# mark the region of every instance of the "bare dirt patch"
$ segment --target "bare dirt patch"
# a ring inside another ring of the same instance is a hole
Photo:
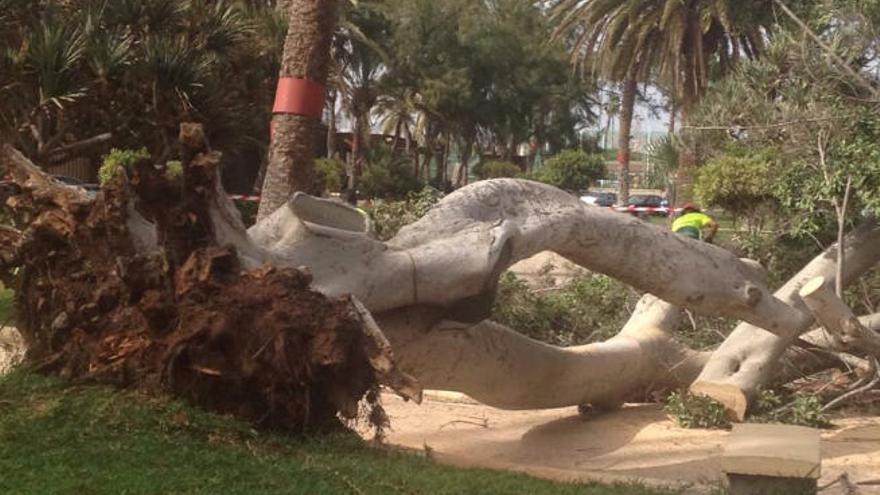
[[[717,485],[722,478],[717,459],[728,433],[724,431],[678,429],[658,405],[629,405],[618,411],[587,417],[579,415],[575,408],[537,411],[504,411],[477,404],[457,402],[455,394],[426,393],[426,399],[422,406],[404,402],[390,395],[382,396],[393,428],[386,434],[389,442],[403,447],[421,450],[428,449],[437,460],[457,465],[522,471],[537,476],[560,480],[596,480],[605,481],[638,480],[661,485]],[[859,483],[860,494],[880,493],[880,486],[875,485],[880,475],[880,417],[836,419],[835,428],[822,433],[822,484],[830,483],[846,472],[852,482]],[[832,487],[822,493],[844,493],[840,487]]]

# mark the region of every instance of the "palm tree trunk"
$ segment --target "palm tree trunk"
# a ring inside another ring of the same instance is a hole
[[[448,179],[448,164],[450,152],[451,143],[451,139],[449,134],[447,134],[446,137],[442,154],[441,163],[438,172],[439,181],[441,188],[445,190]]]
[[[278,113],[273,117],[274,133],[269,153],[269,162],[262,192],[262,198],[258,214],[258,220],[265,218],[283,205],[294,191],[317,193],[314,177],[314,155],[321,115],[304,115],[289,113]],[[330,48],[337,19],[337,0],[292,0],[289,9],[289,26],[281,62],[280,78],[304,79],[312,84],[326,85],[330,62]]]
[[[628,200],[630,191],[630,173],[631,137],[631,130],[638,83],[635,69],[631,69],[628,74],[623,84],[623,90],[621,107],[618,161],[620,165],[620,173],[619,180],[618,197],[620,201],[625,202]]]
[[[679,204],[690,202],[693,200],[693,193],[692,189],[693,183],[692,178],[693,170],[696,164],[696,158],[695,151],[691,145],[683,145],[680,151],[679,158],[679,162],[676,174],[676,199]],[[696,93],[693,89],[686,86],[681,104],[681,115],[682,121],[686,126],[691,114],[691,110],[696,103]]]
[[[668,132],[671,136],[675,134],[676,126],[676,122],[677,104],[674,97],[670,97],[669,104],[669,115]]]
[[[468,184],[469,180],[469,165],[473,152],[475,139],[472,135],[467,138],[462,152],[461,159],[462,166],[461,167],[461,184],[457,186],[462,187]]]
[[[395,156],[399,155],[398,151],[399,143],[401,138],[402,130],[402,121],[398,120],[395,127],[394,137],[392,143],[392,155]]]
[[[335,158],[336,154],[336,135],[337,131],[336,108],[337,90],[332,90],[330,98],[330,110],[326,142],[327,152],[327,158]]]

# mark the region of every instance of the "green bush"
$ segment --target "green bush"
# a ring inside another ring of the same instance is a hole
[[[393,237],[404,226],[414,222],[419,219],[442,198],[442,193],[430,187],[426,187],[418,192],[410,192],[403,201],[384,201],[375,203],[368,211],[374,223],[377,238],[381,240],[387,240]]]
[[[694,194],[701,204],[707,207],[720,207],[733,214],[750,218],[758,216],[765,218],[768,209],[772,210],[776,203],[773,189],[774,177],[778,172],[778,154],[771,150],[756,151],[733,149],[729,152],[711,158],[697,171],[694,184]]]
[[[401,199],[406,198],[409,193],[421,191],[425,185],[417,178],[412,175],[411,165],[406,157],[396,156],[384,148],[379,147],[372,149],[368,158],[369,165],[365,167],[361,179],[359,189],[363,196],[369,198],[378,198]]]
[[[182,177],[183,173],[183,165],[181,161],[174,160],[166,162],[166,175],[168,178],[173,180]]]
[[[552,185],[568,191],[577,191],[589,188],[592,183],[605,176],[606,172],[604,161],[601,155],[590,155],[578,150],[565,150],[546,161],[543,167],[531,175],[532,179]]]
[[[729,428],[731,424],[728,414],[724,405],[717,401],[707,396],[675,391],[667,397],[666,411],[678,425],[684,428],[694,428],[717,429]]]
[[[234,200],[234,204],[239,211],[242,217],[242,220],[246,227],[249,227],[255,224],[259,206],[259,203],[255,201],[238,200]]]
[[[347,176],[346,166],[341,160],[330,158],[322,158],[315,160],[316,181],[318,181],[319,189],[323,192],[339,192],[346,186]]]
[[[777,423],[797,425],[818,428],[825,428],[830,426],[829,418],[822,410],[823,405],[819,398],[814,395],[799,393],[792,394],[787,396],[772,390],[761,390],[755,400],[750,421],[762,423]]]
[[[142,148],[137,150],[112,148],[108,155],[106,155],[100,168],[98,174],[99,183],[102,185],[109,183],[121,169],[127,169],[140,160],[150,159],[150,155],[146,148]]]
[[[830,426],[829,418],[822,410],[822,404],[819,398],[814,395],[797,393],[786,396],[771,390],[762,390],[756,397],[750,411],[749,421],[756,423],[779,423],[821,428]],[[710,429],[729,428],[731,423],[724,405],[710,397],[675,391],[668,396],[665,409],[678,425],[685,428],[705,428]]]
[[[514,163],[505,161],[496,161],[492,161],[482,162],[476,166],[474,172],[481,179],[486,179],[511,177],[517,177],[522,174],[522,170]]]
[[[556,291],[535,292],[511,272],[507,272],[501,277],[492,313],[492,319],[536,340],[563,346],[576,345],[605,340],[618,333],[628,318],[636,302],[637,294],[605,275],[594,275],[583,277]]]

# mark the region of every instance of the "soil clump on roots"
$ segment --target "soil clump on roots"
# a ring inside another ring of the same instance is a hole
[[[311,276],[299,269],[246,266],[234,245],[224,241],[217,214],[240,227],[240,219],[221,203],[218,170],[220,154],[207,149],[200,125],[181,125],[182,177],[145,159],[123,168],[94,200],[80,190],[57,184],[10,146],[0,150],[0,172],[11,172],[13,179],[0,189],[0,205],[10,224],[0,229],[0,276],[6,285],[15,289],[19,328],[27,344],[29,364],[44,372],[60,375],[75,383],[99,382],[154,391],[165,390],[217,412],[235,414],[260,426],[298,431],[312,431],[340,425],[339,418],[368,420],[380,428],[386,419],[378,403],[378,376],[369,359],[377,351],[351,298],[330,298],[310,289]]]

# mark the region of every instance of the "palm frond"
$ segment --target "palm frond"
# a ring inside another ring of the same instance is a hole
[[[82,32],[77,28],[70,28],[63,22],[50,18],[39,25],[32,33],[26,44],[27,48],[24,55],[26,69],[35,79],[39,89],[41,106],[50,103],[60,106],[83,96],[85,90],[78,69],[86,50],[86,40]]]

